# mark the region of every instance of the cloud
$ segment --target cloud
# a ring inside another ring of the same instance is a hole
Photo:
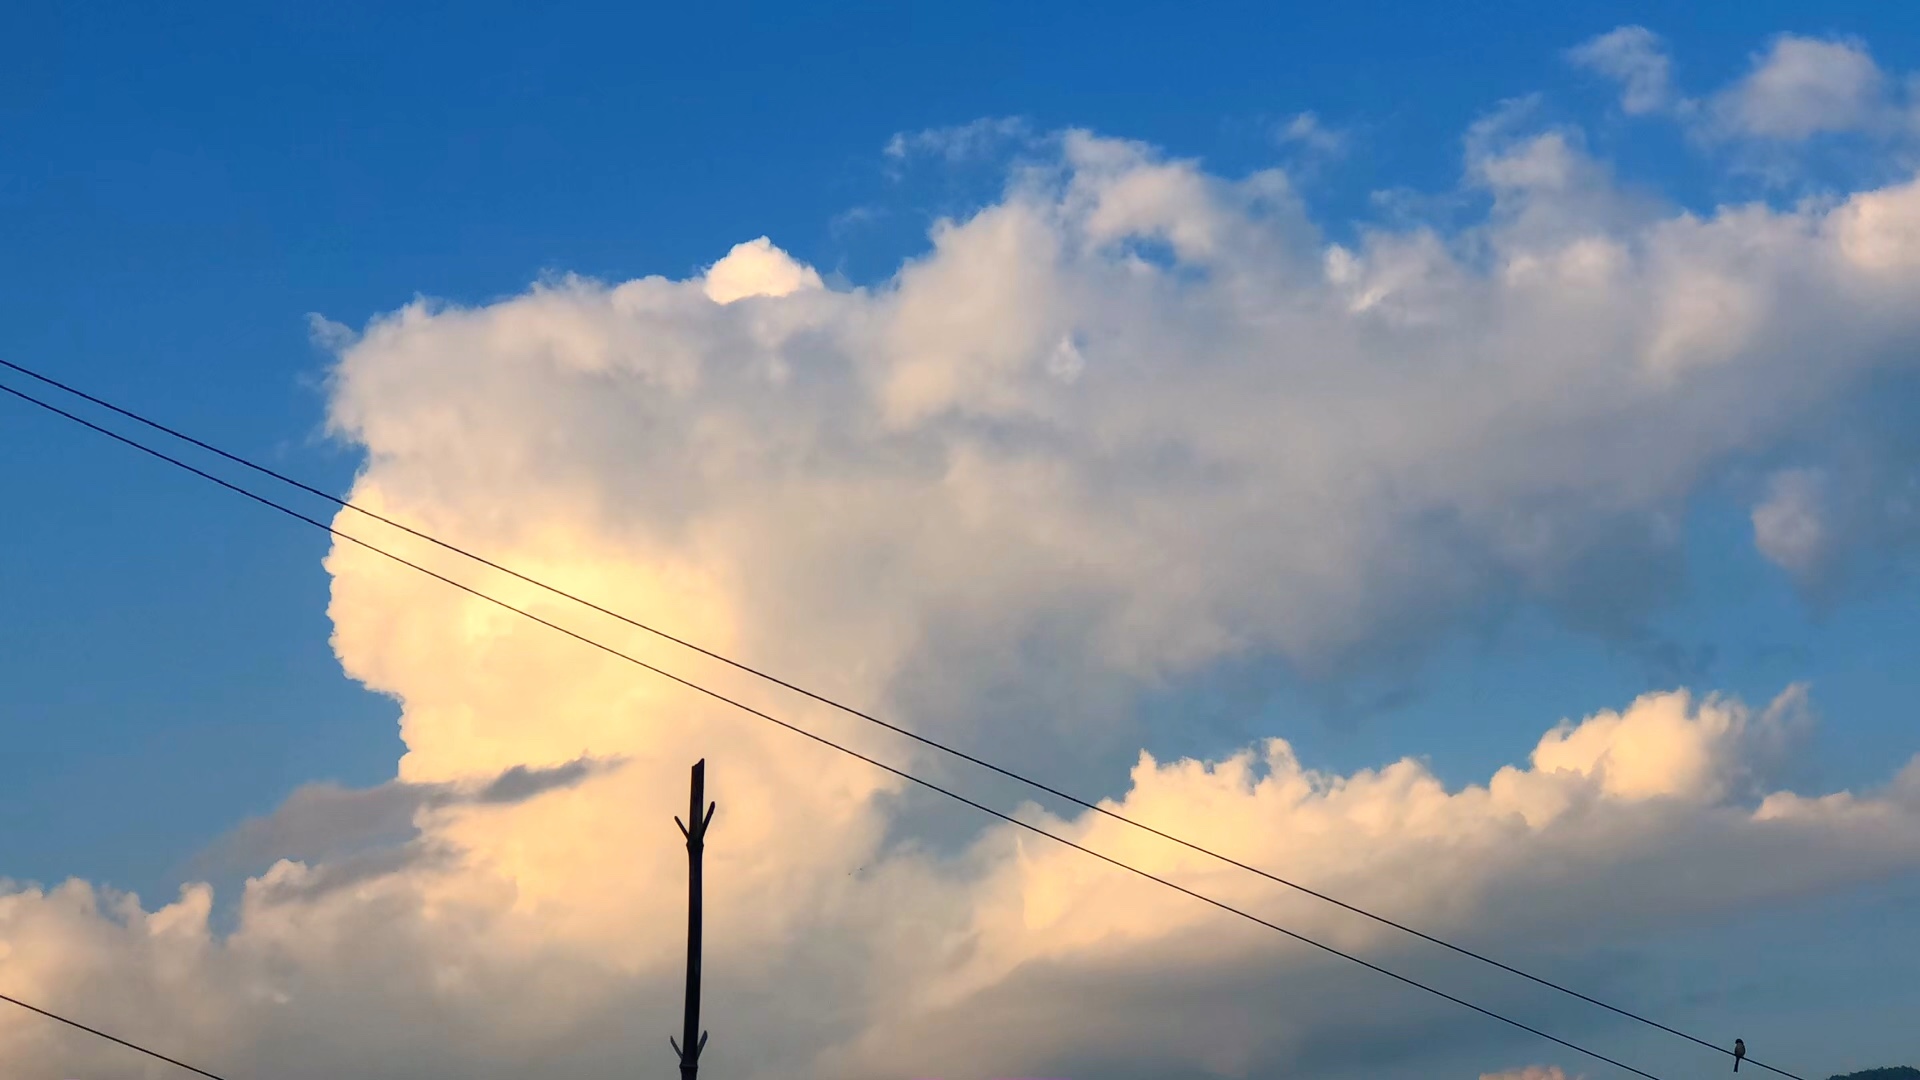
[[[1574,141],[1552,132],[1487,149],[1474,166],[1501,201],[1500,215],[1470,237],[1483,253],[1469,256],[1428,232],[1370,233],[1355,248],[1321,246],[1277,175],[1227,181],[1122,142],[1070,137],[1061,182],[1024,185],[973,218],[940,226],[933,249],[882,290],[804,290],[749,320],[724,318],[668,281],[562,284],[485,311],[411,312],[375,328],[345,369],[340,418],[359,437],[401,445],[391,483],[456,467],[440,459],[476,436],[448,429],[437,453],[405,429],[463,397],[502,435],[476,458],[524,478],[542,450],[514,439],[556,409],[587,418],[560,443],[579,484],[633,495],[605,512],[713,571],[774,575],[781,593],[871,572],[850,595],[911,598],[904,608],[851,613],[874,649],[903,645],[890,621],[913,617],[909,634],[963,634],[971,604],[1008,602],[1013,627],[1071,607],[1087,624],[1097,666],[1174,673],[1237,650],[1273,650],[1310,666],[1415,641],[1501,590],[1514,588],[1579,620],[1632,624],[1657,600],[1628,586],[1591,599],[1583,587],[1598,558],[1632,544],[1654,582],[1676,550],[1670,524],[1691,489],[1729,456],[1788,432],[1800,415],[1900,360],[1877,349],[1907,330],[1909,315],[1883,300],[1915,282],[1873,246],[1899,243],[1860,214],[1920,202],[1910,184],[1859,195],[1828,212],[1730,210],[1707,218],[1650,216],[1618,196]],[[445,341],[469,341],[492,360],[486,380],[455,386],[429,362]],[[773,550],[737,537],[780,535],[787,516],[835,503],[845,511]],[[848,566],[841,553],[877,543],[900,560]],[[1800,350],[1830,332],[1834,363],[1799,364]],[[1053,378],[1061,340],[1074,341],[1076,381]],[[643,488],[617,474],[636,458],[660,464]],[[511,334],[564,360],[528,366]],[[636,393],[600,395],[600,381],[617,370]],[[688,532],[722,532],[705,551],[681,547]],[[474,398],[513,385],[508,403]],[[648,418],[638,427],[617,420],[630,407]],[[372,411],[361,391],[391,395]],[[1296,297],[1279,309],[1251,297]]]
[[[309,313],[307,317],[309,336],[310,341],[317,347],[330,352],[337,352],[350,347],[353,343],[355,336],[351,328],[315,313]]]
[[[1567,1074],[1559,1066],[1542,1066],[1536,1065],[1502,1072],[1481,1074],[1480,1080],[1568,1080]]]
[[[1865,47],[1856,41],[1781,35],[1753,59],[1752,70],[1741,80],[1716,96],[1709,107],[1727,131],[1755,138],[1794,141],[1825,133],[1867,130],[1881,121],[1886,104],[1886,80]]]
[[[1756,545],[1767,558],[1787,570],[1803,576],[1817,569],[1828,557],[1830,544],[1825,503],[1825,477],[1818,470],[1790,469],[1774,475],[1767,498],[1754,508],[1751,516]]]
[[[282,859],[331,860],[412,839],[423,814],[458,806],[507,806],[577,785],[592,776],[617,767],[619,763],[582,757],[557,766],[533,768],[518,764],[480,784],[390,782],[365,789],[351,789],[327,782],[303,785],[269,816],[246,821],[213,845],[201,864],[228,867],[256,866]]]
[[[1209,761],[1143,755],[1134,713],[1141,696],[1229,661],[1263,660],[1312,678],[1403,667],[1496,613],[1531,606],[1605,642],[1634,641],[1679,586],[1680,520],[1704,490],[1749,460],[1831,451],[1830,420],[1910,375],[1920,321],[1920,182],[1903,182],[1803,206],[1680,212],[1627,195],[1572,129],[1540,130],[1511,108],[1470,133],[1465,186],[1491,208],[1467,228],[1381,227],[1329,244],[1280,172],[1225,177],[1135,142],[1064,131],[986,207],[936,226],[927,249],[873,285],[837,288],[763,238],[688,279],[554,280],[477,308],[417,301],[343,337],[331,387],[333,428],[368,454],[353,499],[581,595],[1076,788],[1107,793],[1123,812],[1448,936],[1497,940],[1512,961],[1578,957],[1794,900],[1839,896],[1920,867],[1920,764],[1880,789],[1797,795],[1776,778],[1807,712],[1797,689],[1764,708],[1683,692],[1655,694],[1548,729],[1523,763],[1454,789],[1411,759],[1341,774],[1313,769],[1279,738]],[[335,651],[351,676],[403,703],[397,780],[368,794],[309,788],[259,828],[263,851],[300,849],[247,882],[230,932],[215,932],[205,887],[157,909],[77,883],[0,891],[0,972],[17,993],[240,1075],[602,1078],[661,1053],[679,995],[686,767],[704,757],[718,810],[707,854],[710,1065],[739,1076],[1279,1074],[1304,1061],[1324,1076],[1426,1076],[1442,1056],[1466,1076],[1538,1048],[1460,1032],[1462,1018],[1017,830],[960,820],[967,841],[944,849],[893,831],[901,784],[349,544],[328,555]],[[912,746],[350,514],[346,530],[645,660],[889,760],[929,766]],[[1079,841],[1389,963],[1428,964],[1401,939],[1092,816],[1028,808]],[[9,1068],[114,1071],[125,1061],[0,1013]],[[582,758],[623,760],[605,773],[526,765]]]
[[[1764,497],[1750,512],[1755,546],[1766,558],[1790,574],[1809,600],[1825,607],[1860,592],[1875,593],[1900,577],[1903,557],[1920,544],[1920,454],[1909,438],[1893,445],[1850,446],[1828,456],[1820,465],[1783,469],[1769,476]]]
[[[1888,164],[1886,150],[1899,149],[1895,161],[1910,160],[1915,136],[1920,135],[1920,100],[1914,97],[1915,80],[1893,78],[1881,69],[1864,43],[1853,38],[1780,34],[1751,56],[1747,72],[1703,98],[1684,95],[1674,84],[1672,59],[1662,38],[1642,26],[1627,24],[1570,49],[1566,57],[1575,66],[1602,75],[1620,86],[1620,108],[1627,116],[1663,116],[1680,124],[1698,147],[1730,156],[1738,173],[1756,174],[1778,185],[1806,172],[1799,156],[1810,139],[1846,137],[1857,147],[1872,147],[1856,156],[1856,167],[1868,170]]]
[[[1526,767],[1503,768],[1486,784],[1450,792],[1412,760],[1340,777],[1307,770],[1280,739],[1219,762],[1141,760],[1116,811],[1175,833],[1221,837],[1234,857],[1258,866],[1278,866],[1377,912],[1418,912],[1421,926],[1459,940],[1497,929],[1501,949],[1522,955],[1579,940],[1630,940],[1661,925],[1878,877],[1920,859],[1920,809],[1905,779],[1868,804],[1735,790],[1719,780],[1780,757],[1779,726],[1798,710],[1796,691],[1757,714],[1734,702],[1659,693],[1546,734]],[[911,1051],[931,1058],[929,1070],[1077,1069],[1098,1075],[1120,1065],[1152,1076],[1195,1062],[1225,1074],[1292,1059],[1332,1031],[1347,1045],[1381,1038],[1426,1012],[1424,1002],[1396,1002],[1391,1020],[1359,1020],[1344,992],[1311,990],[1339,970],[1178,894],[1117,874],[1079,854],[1001,830],[983,842],[995,867],[976,893],[965,952],[951,970],[920,982],[844,1061],[895,1062]],[[1262,883],[1101,817],[1057,823],[1074,840],[1348,949],[1405,962],[1401,943],[1375,927],[1306,903],[1281,903]],[[976,1050],[958,1034],[992,1024],[998,1053]],[[1208,1058],[1171,1033],[1208,1031]],[[1228,1003],[1243,993],[1261,1002],[1286,1002],[1282,1021],[1251,1002]],[[1846,849],[1811,859],[1799,845],[1829,841]],[[1046,1000],[1082,1002],[1086,1008],[1046,1007]],[[1865,824],[1883,812],[1894,815],[1885,827]]]
[[[1568,57],[1575,65],[1598,73],[1617,82],[1621,88],[1620,108],[1629,115],[1641,115],[1660,112],[1672,105],[1674,100],[1671,82],[1671,61],[1663,41],[1644,27],[1630,24],[1596,37],[1570,51]]]
[[[970,850],[948,858],[873,850],[811,867],[784,892],[761,888],[753,864],[782,855],[739,836],[773,826],[786,808],[762,805],[739,762],[755,754],[752,739],[729,755],[708,865],[708,1008],[726,1069],[740,1075],[1277,1075],[1304,1059],[1331,1076],[1425,1076],[1455,1056],[1442,1037],[1463,1019],[1182,897],[1005,826],[985,830]],[[677,989],[678,914],[677,833],[658,827],[678,790],[635,799],[624,772],[494,812],[494,829],[453,857],[380,866],[279,864],[248,884],[233,934],[213,933],[210,890],[195,885],[158,910],[81,884],[0,890],[0,953],[10,993],[63,1009],[223,1071],[290,1078],[507,1076],[532,1068],[564,1080],[606,1077],[659,1049],[641,1028],[671,1028]],[[1483,784],[1449,790],[1414,760],[1340,776],[1308,769],[1278,738],[1218,761],[1140,759],[1117,809],[1459,940],[1496,934],[1502,958],[1523,963],[1594,943],[1631,941],[1692,920],[1840,889],[1920,866],[1920,758],[1883,791],[1817,796],[1739,791],[1715,778],[1748,773],[1775,754],[1771,735],[1798,697],[1794,691],[1768,709],[1659,693],[1547,733],[1524,765],[1502,769]],[[1077,841],[1395,967],[1421,969],[1406,940],[1090,814],[1065,820],[1030,811]],[[57,1039],[37,1017],[0,1013],[10,1066],[123,1072],[124,1050]],[[581,910],[606,906],[627,916],[575,937]],[[535,868],[515,858],[535,835],[541,852],[569,856]],[[552,892],[536,876],[565,868],[567,891]],[[564,828],[541,808],[574,802]],[[618,872],[628,858],[650,868],[638,881]],[[761,923],[773,911],[788,925],[769,938]],[[1377,1062],[1367,1055],[1430,1027]],[[649,829],[628,828],[643,803]]]
[[[816,270],[799,263],[772,245],[768,237],[736,245],[727,256],[706,269],[704,290],[706,295],[716,303],[723,304],[754,297],[783,297],[803,289],[816,289],[824,287]]]
[[[983,117],[963,124],[893,134],[884,149],[885,156],[896,161],[919,156],[929,156],[941,159],[950,164],[976,160],[991,154],[1007,144],[1027,141],[1033,135],[1029,122],[1023,117]]]
[[[1277,135],[1280,142],[1299,146],[1314,155],[1322,157],[1337,157],[1345,153],[1349,139],[1346,133],[1326,126],[1314,112],[1308,111],[1296,114],[1279,127]]]

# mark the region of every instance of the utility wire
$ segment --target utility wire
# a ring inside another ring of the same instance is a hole
[[[258,503],[560,633],[708,697],[973,808],[981,812],[1277,932],[1295,940],[1574,1051],[1649,1080],[1661,1080],[1657,1076],[1364,959],[1105,854],[886,763],[668,671],[473,587],[455,580],[192,465],[4,384],[0,390],[185,470]]]
[[[333,494],[1,357],[0,365],[251,470],[392,527],[499,572],[819,703],[1093,812],[1420,939],[1595,1006],[1730,1057],[1731,1050],[1638,1013],[1610,1003],[1337,898],[1134,819],[1094,801],[1090,801],[885,720],[532,577]],[[1745,1058],[1747,1063],[1793,1080],[1805,1078],[1752,1058]]]
[[[1,358],[1,365],[268,476],[389,525],[455,553],[822,703],[1129,825],[1449,949],[1730,1056],[1731,1051],[1460,947],[1167,833],[852,708],[536,580],[388,518]],[[1328,952],[1574,1050],[1644,1077],[1647,1073],[1328,946],[1000,812],[692,682],[390,552],[148,446],[11,387],[0,385],[4,392],[176,466],[245,497],[641,667],[656,674],[1018,826],[1027,829]],[[1752,1064],[1796,1080],[1796,1075],[1748,1058]]]
[[[69,1026],[136,1051],[144,1055],[212,1080],[225,1080],[216,1074],[189,1064],[55,1013],[1,993],[0,1001],[4,1001]]]

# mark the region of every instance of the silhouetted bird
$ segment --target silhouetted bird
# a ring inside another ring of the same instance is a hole
[[[1746,1056],[1746,1049],[1742,1039],[1736,1038],[1733,1049],[1734,1059],[1734,1071],[1737,1072],[1741,1061]]]

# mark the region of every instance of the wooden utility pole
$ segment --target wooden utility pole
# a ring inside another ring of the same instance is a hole
[[[684,1025],[681,1042],[669,1039],[679,1056],[682,1080],[695,1080],[698,1059],[706,1044],[708,1035],[700,1029],[699,1013],[700,1001],[702,919],[702,865],[705,833],[715,811],[715,804],[704,802],[704,759],[692,766],[689,816],[690,826],[676,816],[675,820],[686,839],[689,856],[689,905]]]

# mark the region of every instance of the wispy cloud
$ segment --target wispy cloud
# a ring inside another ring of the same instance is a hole
[[[196,863],[201,874],[217,869],[256,868],[279,859],[321,861],[361,855],[371,848],[390,848],[405,844],[417,835],[422,813],[464,806],[513,806],[549,792],[573,788],[591,777],[619,767],[620,761],[584,757],[548,768],[516,765],[483,782],[412,783],[396,780],[368,788],[348,788],[330,783],[307,784],[298,789],[270,815],[246,821],[211,846]]]
[[[979,118],[963,124],[896,133],[889,140],[884,149],[885,157],[897,162],[916,157],[934,157],[950,164],[980,160],[1007,147],[1030,139],[1033,134],[1030,122],[1022,117]]]

